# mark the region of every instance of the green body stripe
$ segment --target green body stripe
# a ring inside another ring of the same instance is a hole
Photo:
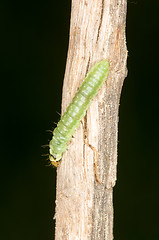
[[[107,78],[109,71],[109,62],[105,60],[103,60],[94,65],[92,69],[91,69],[82,83],[78,91],[75,95],[72,101],[67,108],[67,109],[61,118],[53,132],[53,136],[51,141],[49,145],[50,149],[50,160],[53,165],[58,166],[58,161],[60,161],[62,157],[62,154],[66,151],[67,147],[67,143],[71,140],[73,134],[74,134],[75,130],[79,125],[80,124],[80,120],[84,117],[88,108],[91,103],[91,101],[97,94],[99,89],[100,89]]]

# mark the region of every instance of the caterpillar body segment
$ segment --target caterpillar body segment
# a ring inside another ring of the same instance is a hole
[[[53,136],[52,139],[49,144],[50,149],[50,153],[49,157],[51,162],[55,167],[59,166],[62,155],[66,150],[67,148],[67,143],[71,140],[72,136],[74,133],[76,128],[80,125],[80,121],[85,115],[88,108],[91,103],[91,101],[97,94],[99,90],[100,89],[107,78],[109,71],[109,63],[106,59],[95,64],[91,70],[88,73],[86,77],[79,88],[72,101],[67,108],[67,109],[61,118],[53,132]]]

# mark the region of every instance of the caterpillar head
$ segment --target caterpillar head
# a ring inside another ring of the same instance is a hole
[[[49,155],[49,158],[52,165],[56,167],[59,167],[61,162],[61,158],[59,159],[53,156],[54,155]]]

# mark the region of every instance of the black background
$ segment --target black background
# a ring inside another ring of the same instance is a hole
[[[60,112],[62,87],[68,45],[70,8],[70,1],[30,0],[16,1],[2,0],[0,4],[0,74],[1,92],[0,96],[1,112],[1,182],[0,239],[7,240],[49,240],[54,239],[54,207],[56,184],[55,186],[56,173],[55,169],[47,167],[48,163],[42,154],[47,153],[47,149],[43,149],[39,146],[47,143],[51,136],[46,130],[52,128],[59,119],[57,112]],[[128,76],[125,80],[122,92],[120,108],[118,166],[118,180],[114,190],[115,223],[114,230],[115,239],[130,240],[154,240],[159,239],[159,222],[158,218],[159,212],[159,163],[158,150],[159,144],[158,137],[159,133],[158,116],[158,90],[159,86],[158,67],[158,52],[159,23],[158,19],[159,1],[139,0],[130,0],[128,4],[127,27],[128,65]]]

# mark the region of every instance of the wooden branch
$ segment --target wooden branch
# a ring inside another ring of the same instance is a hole
[[[121,89],[127,73],[126,67],[127,53],[125,36],[126,14],[127,0],[72,0],[70,35],[69,46],[66,69],[63,89],[62,112],[64,112],[71,101],[74,95],[89,69],[97,62],[106,58],[110,63],[110,73],[104,87],[100,90],[98,95],[93,101],[87,112],[86,116],[82,121],[66,151],[63,156],[61,165],[57,171],[57,191],[56,212],[55,216],[56,220],[56,240],[75,240],[79,239],[84,240],[113,240],[113,211],[112,194],[116,179],[117,151],[117,141],[118,111]],[[96,181],[94,171],[94,153],[87,143],[87,142],[93,146],[98,152],[98,173],[101,183]]]

